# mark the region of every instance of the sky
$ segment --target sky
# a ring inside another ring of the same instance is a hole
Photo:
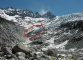
[[[35,13],[35,12],[39,12],[41,15],[47,13],[45,12],[50,11],[55,15],[60,16],[69,14],[83,12],[83,0],[1,0],[0,3],[0,8],[13,7],[19,9],[25,9],[30,10]]]

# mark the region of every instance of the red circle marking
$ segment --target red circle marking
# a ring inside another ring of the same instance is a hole
[[[28,28],[24,30],[24,36],[31,39],[32,38],[36,37],[34,36],[39,36],[40,34],[44,34],[45,30],[44,26],[41,24],[34,24]],[[31,28],[35,27],[38,26],[42,27],[42,31],[38,33],[31,36],[27,36],[26,33],[26,32],[30,30]]]

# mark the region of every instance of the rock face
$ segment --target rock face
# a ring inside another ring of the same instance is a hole
[[[49,11],[43,15],[42,16],[42,17],[51,19],[55,17],[57,17],[51,12]]]
[[[23,32],[24,28],[19,26],[20,25],[17,25],[13,22],[6,20],[0,17],[0,44],[6,46],[11,46],[19,42],[17,41],[21,41],[20,42],[25,40],[25,38],[23,34]],[[19,27],[20,27],[20,28],[19,29]]]
[[[60,30],[61,28],[63,33],[60,34],[62,34],[62,38],[61,36],[60,40],[59,39],[56,41],[60,41],[61,40],[62,41],[69,40],[69,42],[65,45],[66,49],[75,48],[79,48],[77,49],[82,48],[83,44],[82,45],[83,41],[83,20],[78,20],[76,21],[72,21],[64,23],[60,25]],[[63,35],[64,31],[65,33],[69,33],[71,34]],[[66,37],[65,38],[65,36],[66,36]]]
[[[35,18],[40,18],[41,16],[37,11],[35,14]]]
[[[79,20],[77,21],[71,21],[60,25],[60,28],[65,27],[63,28],[67,28],[71,30],[72,29],[81,29],[79,30],[83,31],[83,20]]]
[[[49,49],[43,52],[45,53],[45,54],[49,56],[56,56],[58,51],[55,49]]]
[[[14,52],[12,53],[20,52],[24,52],[26,54],[31,52],[30,48],[29,47],[25,47],[23,44],[19,43],[20,44],[15,45],[12,50]]]
[[[29,54],[30,50],[23,45],[21,44],[16,45],[16,43],[22,42],[26,40],[26,39],[23,34],[23,32],[24,28],[18,25],[15,24],[17,23],[12,22],[0,17],[0,57],[4,57],[6,59],[15,58],[13,59],[17,58],[15,54],[12,53],[12,47],[15,45],[14,49],[18,49],[13,51],[16,52],[20,52],[21,51],[27,54],[27,55],[31,55]],[[21,47],[20,48],[20,46],[21,46]]]

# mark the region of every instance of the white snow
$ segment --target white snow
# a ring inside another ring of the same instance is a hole
[[[40,49],[43,51],[47,51],[49,49],[45,48]]]
[[[43,52],[34,52],[38,55],[39,54],[43,54]]]
[[[15,9],[9,8],[7,9],[11,11]]]
[[[16,16],[12,16],[15,17],[21,17],[18,15],[14,15]]]
[[[64,48],[64,47],[68,42],[70,40],[67,40],[62,43],[57,45],[56,44],[56,48]]]
[[[62,55],[60,56],[66,57],[68,55],[64,54],[57,54],[57,56]]]
[[[53,36],[50,40],[46,40],[46,43],[52,43],[53,45],[54,41],[54,37]]]
[[[49,44],[51,45],[47,46],[47,49],[52,48],[53,49],[57,48],[55,49],[62,49],[59,51],[65,51],[65,46],[68,42],[70,40],[67,40],[62,43],[57,45],[56,44],[55,46],[54,41],[49,41]],[[53,39],[55,38],[50,38]]]
[[[13,16],[10,16],[4,13],[4,11],[0,9],[0,15],[1,17],[6,19],[10,21],[13,20],[13,22],[17,22]]]
[[[73,52],[78,48],[72,48],[68,50],[70,51],[68,52]]]
[[[23,42],[24,46],[27,47],[29,43],[33,42],[27,38],[25,42]]]
[[[50,43],[50,45],[46,47],[49,49],[55,49],[56,47],[55,46],[57,45],[53,44]]]
[[[57,21],[60,17],[61,16],[56,16],[55,20],[56,19]]]

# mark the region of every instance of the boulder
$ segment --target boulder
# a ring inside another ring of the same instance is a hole
[[[20,43],[16,44],[12,49],[13,54],[14,53],[19,52],[24,52],[26,54],[31,52],[30,48],[29,47],[25,47],[23,44]]]
[[[49,56],[56,56],[57,54],[57,50],[55,49],[49,49],[43,52],[45,53],[45,54]]]
[[[21,56],[19,56],[17,57],[21,60],[25,60],[25,57]]]
[[[2,51],[4,52],[4,55],[8,55],[9,53],[11,56],[12,52],[10,49],[11,48],[6,47],[3,47]]]
[[[21,56],[25,57],[27,55],[25,53],[21,52],[16,52],[16,56],[19,57],[17,56]]]
[[[7,59],[11,59],[12,57],[12,55],[6,55],[5,58]]]

